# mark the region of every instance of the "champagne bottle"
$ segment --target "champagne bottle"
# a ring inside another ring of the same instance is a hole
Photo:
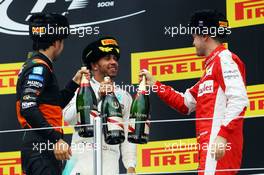
[[[110,93],[103,97],[102,101],[101,110],[103,125],[103,129],[105,141],[106,143],[111,145],[118,144],[122,143],[125,139],[122,112],[121,106],[119,102],[114,93]],[[105,81],[109,81],[111,77],[105,77],[104,79]]]
[[[96,117],[97,111],[97,100],[93,90],[90,84],[90,82],[89,77],[88,77],[84,74],[83,73],[81,80],[81,84],[77,94],[76,105],[77,112],[78,118],[77,125],[79,124],[83,125],[86,124],[90,125],[88,126],[81,126],[77,128],[77,129],[79,136],[84,137],[93,137],[93,131],[94,117]],[[86,67],[82,67],[82,71],[84,69],[86,69]]]
[[[150,116],[149,112],[150,110],[149,95],[147,94],[146,83],[146,78],[144,75],[139,85],[138,91],[133,101],[131,106],[129,122],[128,135],[128,141],[132,143],[144,144],[148,142],[149,134],[149,122]],[[136,122],[141,122],[139,123]]]

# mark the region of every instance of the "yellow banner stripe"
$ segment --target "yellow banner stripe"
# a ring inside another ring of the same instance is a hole
[[[226,0],[227,17],[229,21],[230,27],[234,28],[237,27],[251,26],[253,25],[264,24],[264,0]]]
[[[7,64],[0,64],[0,94],[12,94],[16,93],[16,83],[18,78],[18,74],[21,67],[22,67],[23,63],[9,63]]]

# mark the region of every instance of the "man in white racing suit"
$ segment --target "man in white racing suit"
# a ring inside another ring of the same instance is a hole
[[[88,45],[83,52],[83,61],[92,72],[93,76],[90,82],[98,101],[98,109],[100,114],[101,102],[101,96],[107,91],[106,86],[109,82],[104,82],[103,78],[106,75],[114,78],[117,74],[118,70],[119,48],[116,39],[109,37],[104,37]],[[84,138],[79,136],[77,131],[72,135],[72,141],[71,145],[72,149],[72,157],[66,164],[63,175],[89,175],[93,174],[93,149],[97,147],[93,142],[93,138]],[[128,142],[126,138],[124,142],[118,145],[110,145],[106,144],[103,137],[102,146],[102,159],[103,175],[114,175],[119,174],[119,167],[120,149],[121,151],[123,164],[127,170],[127,173],[135,173],[136,159],[136,145]],[[122,111],[124,122],[128,121],[132,99],[129,93],[117,87],[113,89],[116,96],[122,107]],[[77,122],[76,102],[77,90],[75,95],[69,104],[64,108],[63,112],[64,120],[74,126]],[[128,128],[128,124],[124,123],[125,136],[127,137]],[[103,47],[111,48],[113,49],[103,49]]]

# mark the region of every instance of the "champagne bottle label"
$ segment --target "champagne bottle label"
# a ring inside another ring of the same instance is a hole
[[[107,119],[107,123],[108,129],[109,131],[114,130],[123,130],[124,128],[123,123],[121,122],[123,122],[122,118],[118,117],[108,117]]]
[[[94,117],[95,118],[99,116],[99,112],[95,110],[91,110],[90,112],[90,116],[94,121]]]
[[[108,105],[111,107],[109,111],[109,114],[107,119],[107,123],[108,129],[109,131],[114,130],[122,130],[124,129],[123,122],[122,124],[123,120],[121,111],[121,107],[119,103],[116,98],[113,98],[113,100],[110,104],[112,105]]]
[[[147,118],[149,118],[146,114],[142,114],[136,113],[134,114],[133,114],[130,116],[129,123],[128,131],[133,133],[134,131],[135,133],[136,125],[136,121],[137,121],[141,122],[137,124],[139,125],[144,125],[144,134],[149,135],[150,125],[149,119],[148,121]]]
[[[149,135],[150,125],[150,124],[149,120],[146,120],[144,131],[144,134]]]
[[[98,111],[94,110],[91,110],[90,113],[90,122],[93,126],[95,123],[95,118],[99,116],[99,115]]]
[[[135,126],[136,118],[131,118],[129,119],[128,132],[133,132],[131,133],[135,132]]]
[[[90,110],[90,106],[88,105],[84,105],[82,106],[78,106],[78,109],[76,110],[81,111]]]
[[[77,125],[80,125],[81,123],[80,112],[77,112]],[[78,111],[78,110],[77,109],[77,111]]]
[[[95,110],[91,110],[90,113],[90,124],[93,125],[94,125],[94,122],[95,118],[99,116],[99,112]],[[77,125],[81,125],[81,121],[80,112],[78,112],[77,115]]]

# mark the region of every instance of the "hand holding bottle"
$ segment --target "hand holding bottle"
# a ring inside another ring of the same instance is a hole
[[[61,140],[58,140],[54,146],[54,150],[53,151],[55,156],[57,160],[69,160],[72,155],[71,149],[70,147],[64,140],[60,139]]]
[[[148,70],[144,69],[142,69],[139,74],[139,79],[140,81],[139,82],[143,81],[142,80],[143,75],[145,75],[146,79],[146,85],[149,85],[151,88],[156,82],[156,80],[155,79]]]
[[[78,70],[72,80],[76,83],[80,85],[81,83],[82,75],[85,74],[85,76],[89,78],[90,76],[90,71],[85,67],[83,67],[79,70]]]

